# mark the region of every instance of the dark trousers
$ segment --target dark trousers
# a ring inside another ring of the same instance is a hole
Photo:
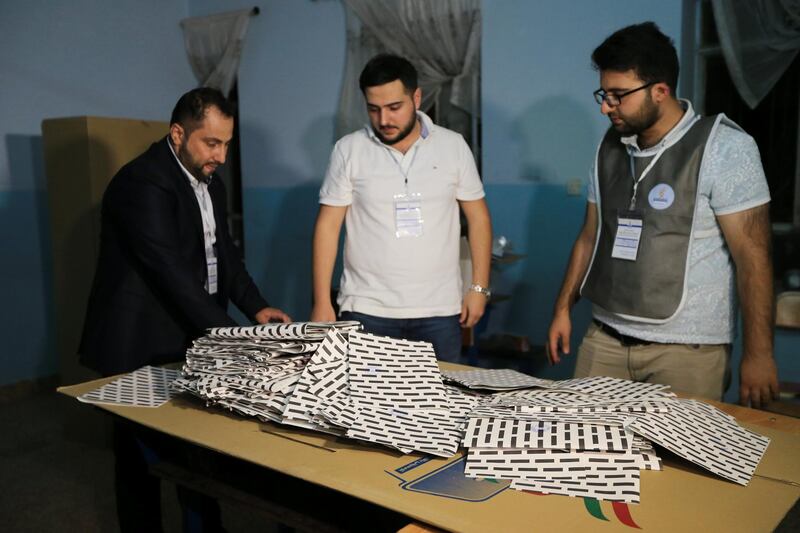
[[[113,430],[113,443],[115,455],[115,489],[120,532],[162,532],[160,480],[149,473],[149,466],[162,460],[185,462],[187,444],[177,442],[140,426],[115,419]],[[183,530],[187,532],[213,532],[222,531],[219,504],[212,498],[177,484],[177,495],[182,511]]]

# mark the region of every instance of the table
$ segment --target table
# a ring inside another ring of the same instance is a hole
[[[772,531],[800,496],[800,420],[732,405],[710,402],[737,417],[744,426],[773,440],[747,488],[728,482],[676,457],[665,456],[665,470],[641,472],[641,504],[634,505],[588,502],[580,498],[533,494],[506,489],[506,483],[467,479],[458,474],[463,455],[447,459],[426,457],[419,454],[408,455],[318,433],[247,419],[213,408],[207,408],[191,397],[178,397],[156,409],[98,405],[100,409],[172,437],[212,450],[249,466],[337,494],[407,517],[417,531],[436,530],[429,527],[458,531],[525,531],[556,528],[561,531],[605,530],[630,532],[633,527],[654,531]],[[57,389],[62,393],[75,398],[114,379],[107,378]]]

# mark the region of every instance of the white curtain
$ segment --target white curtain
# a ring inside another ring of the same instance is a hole
[[[740,95],[750,108],[754,109],[772,88],[792,62],[800,50],[800,0],[712,0],[713,12],[724,57],[734,83]]]
[[[481,22],[480,0],[343,0],[346,12],[347,34],[347,58],[342,92],[337,115],[337,134],[341,136],[363,126],[367,120],[363,98],[358,85],[358,78],[363,67],[370,58],[379,52],[390,52],[404,57],[413,63],[419,74],[419,84],[423,95],[422,110],[428,110],[436,102],[441,114],[442,108],[455,105],[454,114],[465,113],[472,117],[480,116],[479,94]]]
[[[252,9],[247,9],[206,16],[183,19],[180,23],[183,29],[185,44],[190,64],[195,75],[201,86],[216,88],[227,96],[235,82],[250,16],[258,13]]]

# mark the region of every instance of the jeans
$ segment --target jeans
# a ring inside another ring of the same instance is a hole
[[[366,333],[415,341],[424,341],[432,343],[437,359],[451,362],[455,362],[460,358],[462,342],[459,315],[448,316],[406,319],[384,318],[351,311],[343,311],[339,317],[343,320],[355,320],[362,324]]]

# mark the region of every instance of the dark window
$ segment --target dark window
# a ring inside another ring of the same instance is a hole
[[[773,262],[777,289],[794,286],[788,281],[800,266],[800,174],[798,123],[800,119],[800,54],[793,62],[773,88],[754,109],[750,109],[741,98],[732,80],[723,56],[710,0],[698,0],[696,15],[697,23],[695,34],[701,42],[695,44],[696,55],[694,95],[697,110],[706,115],[724,113],[754,138],[758,146],[771,194],[770,213],[773,229]]]

